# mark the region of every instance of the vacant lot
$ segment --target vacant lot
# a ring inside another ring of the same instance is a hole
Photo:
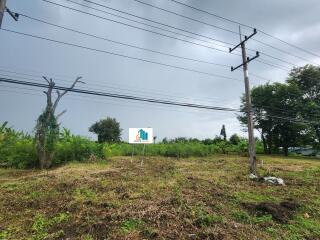
[[[278,186],[249,180],[247,172],[247,158],[223,155],[207,158],[171,159],[165,158],[146,158],[142,167],[138,158],[133,159],[122,157],[113,158],[105,162],[91,163],[73,163],[49,171],[0,169],[0,239],[298,239],[320,239],[320,161],[260,156],[264,163],[259,169],[262,175],[272,175],[283,178],[286,186]]]

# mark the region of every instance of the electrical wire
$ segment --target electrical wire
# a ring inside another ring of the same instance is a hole
[[[63,41],[56,40],[49,38],[36,35],[16,31],[4,28],[0,28],[2,29],[0,30],[19,35],[43,40],[68,46],[79,48],[92,51],[97,52],[103,53],[120,57],[138,61],[149,63],[166,67],[173,68],[186,71],[205,75],[213,77],[221,78],[235,81],[239,83],[240,83],[239,79],[229,77],[221,75],[205,72],[189,68],[177,66],[159,62],[154,61],[136,57],[130,56],[123,54],[107,51],[89,47],[81,45]]]
[[[217,48],[193,42],[183,39],[171,36],[161,33],[146,29],[128,24],[111,19],[103,17],[93,14],[89,13],[67,6],[47,0],[42,0],[42,1],[58,6],[74,11],[92,16],[123,25],[158,35],[187,43],[207,48],[213,50],[221,52],[230,55],[229,51],[227,51]],[[65,0],[67,1],[80,6],[107,14],[111,15],[141,24],[168,32],[185,37],[187,37],[197,41],[205,42],[211,44],[218,45],[214,43],[195,38],[186,35],[161,28],[148,24],[130,19],[114,14],[92,7],[72,1],[73,0]],[[128,14],[135,16],[135,17],[154,22],[158,24],[170,27],[175,29],[179,29],[178,28],[152,20],[128,13]],[[285,63],[289,63],[289,62],[265,53],[260,51],[261,54],[274,59]],[[193,33],[189,31],[179,28],[180,31],[183,31],[200,36],[199,34]],[[231,55],[241,56],[241,54],[232,52]],[[219,41],[232,46],[231,44],[220,40]],[[205,37],[209,39],[213,39],[209,37],[203,36],[201,37]],[[253,52],[257,50],[247,49]],[[290,63],[290,65],[294,66],[296,64]],[[98,4],[107,8],[108,7],[104,5]],[[275,66],[277,64],[272,64]],[[88,2],[95,3],[90,1]],[[126,13],[122,11],[120,12]],[[83,0],[86,1],[88,0]],[[222,46],[225,47],[227,46]]]
[[[133,94],[138,95],[142,97],[150,97],[150,89],[149,92],[139,90],[135,90],[126,88],[121,88],[103,84],[96,84],[91,82],[90,84],[86,85],[87,87],[86,88],[91,90],[108,90],[113,89],[117,91],[117,93],[119,93],[123,94],[123,91],[125,91],[124,95],[125,94],[130,93],[128,94]],[[37,82],[41,79],[43,79],[43,77],[39,75],[35,75],[20,73],[15,72],[6,70],[2,70],[0,69],[0,76],[8,78],[17,78],[25,80],[37,81]],[[152,90],[152,96],[156,95],[161,96],[166,98],[166,100],[175,100],[175,101],[183,99],[186,100],[195,100],[208,104],[212,104],[213,102],[217,102],[217,99],[208,98],[204,99],[194,98],[179,96],[176,93],[174,96],[172,95],[160,93],[156,91]],[[70,80],[67,80],[59,78],[55,78],[55,81],[60,81],[64,83],[71,83],[74,81]],[[96,88],[88,87],[88,85],[98,86],[98,89]],[[1,71],[8,73],[15,74],[16,75],[5,74],[1,73]],[[22,75],[31,76],[29,77],[25,77],[18,76],[14,76],[17,75]],[[35,77],[37,78],[30,78],[30,77]],[[221,100],[219,100],[219,103],[221,103]]]
[[[210,37],[200,34],[189,31],[185,29],[183,29],[167,24],[148,18],[143,17],[124,11],[114,8],[88,0],[82,0],[84,1],[94,5],[98,6],[115,11],[124,14],[148,21],[164,26],[181,31],[186,32],[193,35],[202,37],[210,40],[219,42],[228,45],[228,51],[230,46],[234,46],[235,44]],[[274,59],[288,64],[293,66],[297,65],[293,63],[286,60],[280,59],[279,57],[275,57],[270,54],[264,53],[266,52],[259,51],[260,53],[261,54]],[[72,0],[65,0],[81,6],[88,7],[88,6],[81,4],[78,3]],[[255,52],[258,50],[247,48],[250,51]],[[165,29],[161,30],[167,31],[169,31]],[[116,15],[118,16],[116,17],[122,17],[120,16]],[[212,42],[208,42],[211,43],[212,45]],[[200,39],[195,39],[198,40]],[[220,46],[222,45],[217,45]],[[221,46],[224,47],[226,46]]]
[[[209,49],[226,53],[226,51],[221,49],[194,42],[165,34],[161,33],[151,30],[139,27],[119,21],[94,14],[77,9],[61,4],[57,3],[47,0],[41,0],[44,2],[50,3],[50,4],[65,8],[73,11],[91,16],[104,20],[122,25],[133,28],[148,32],[154,34],[172,39],[199,46],[204,47]],[[108,14],[111,14],[107,12],[100,9],[95,8],[81,4],[77,3],[76,4],[87,8],[90,9]],[[147,25],[144,23],[136,21],[126,18],[126,20],[132,21],[136,22],[140,24]],[[242,56],[239,54],[234,53],[233,55],[235,55]],[[150,25],[149,24],[150,27],[159,28],[154,26]],[[200,41],[198,40],[200,39],[195,39],[193,38],[192,39]],[[192,37],[186,36],[187,37],[191,38]],[[125,17],[120,17],[123,18]],[[160,29],[163,30],[165,29]]]
[[[161,104],[178,106],[185,107],[197,108],[202,109],[222,111],[235,112],[240,112],[238,111],[240,110],[231,108],[223,107],[212,106],[197,104],[182,102],[177,102],[151,98],[144,98],[136,96],[130,95],[118,94],[109,92],[93,91],[84,89],[74,88],[60,86],[54,85],[53,89],[72,92],[83,94],[99,96],[129,100],[144,102],[155,103]],[[0,76],[0,82],[10,83],[14,84],[30,86],[41,88],[48,88],[48,85],[34,82],[24,81],[7,78],[1,78]]]
[[[145,110],[146,108],[150,108],[153,110],[157,110],[174,112],[185,113],[193,114],[195,113],[199,114],[200,112],[202,113],[206,113],[203,111],[209,112],[203,109],[185,109],[181,110],[168,106],[160,106],[149,103],[141,102],[129,102],[129,105],[125,104],[119,103],[119,99],[110,99],[106,98],[102,100],[97,100],[99,99],[88,97],[90,96],[77,95],[70,93],[65,100],[69,100],[76,101],[100,103],[101,104],[112,103],[113,107],[114,105],[118,106],[132,109],[132,107],[141,109]],[[21,95],[21,94],[26,95],[30,95],[39,97],[43,97],[45,96],[34,89],[33,89],[22,87],[17,87],[0,85],[0,91],[0,92],[7,93],[13,93]],[[14,90],[2,90],[1,88],[5,88],[16,89]],[[20,90],[24,90],[33,91],[31,92],[24,92]],[[226,114],[234,114],[231,112],[223,112]],[[15,91],[15,90],[19,90],[20,91]],[[122,100],[125,101],[128,103],[126,100]]]
[[[201,9],[195,7],[179,1],[175,0],[169,0],[176,3],[192,9],[221,19],[232,23],[246,27],[251,29],[255,29],[253,27],[239,22],[213,13],[205,10]],[[259,28],[259,32],[260,32],[267,36],[277,40],[285,44],[304,52],[317,57],[320,57],[320,55],[314,53],[310,51],[293,44],[279,38],[275,36],[260,29]]]
[[[196,22],[212,27],[218,29],[225,31],[230,33],[239,35],[239,33],[223,27],[215,25],[189,17],[185,15],[159,7],[152,4],[148,3],[138,0],[132,0],[134,1],[147,6],[166,12],[183,18]],[[263,45],[270,47],[279,51],[279,50],[285,53],[286,51],[283,50],[275,47],[276,46],[271,45],[259,40],[253,38],[251,39]],[[291,53],[287,52],[287,55],[288,54],[295,57],[305,61],[311,62],[314,64],[318,65],[318,64],[299,56],[295,55],[294,55]],[[279,40],[279,38],[274,37],[271,35],[263,31],[260,31],[264,34],[270,36]],[[318,55],[305,50],[302,50],[308,52],[310,55],[310,53],[315,56],[320,57]],[[239,24],[244,26],[246,26],[243,24]],[[297,47],[301,50],[302,48]],[[295,45],[289,44],[290,45],[294,46]],[[286,41],[280,40],[284,42]],[[251,27],[250,27],[251,29],[253,28]],[[169,0],[171,1],[173,0]]]
[[[108,92],[104,92],[92,91],[83,89],[66,87],[54,85],[53,89],[66,91],[89,95],[102,96],[106,97],[137,101],[144,102],[161,104],[177,106],[183,107],[187,107],[201,109],[221,111],[232,112],[241,112],[241,110],[239,109],[215,106],[202,105],[198,104],[181,102],[176,102],[158,99],[150,98],[143,98],[135,96],[129,95],[117,94]],[[49,85],[32,82],[23,81],[7,78],[0,78],[0,82],[10,83],[13,84],[29,86],[41,88],[48,88]],[[270,117],[281,119],[294,122],[306,124],[319,124],[319,122],[312,121],[308,121],[296,119],[274,115],[267,115]]]
[[[92,34],[87,33],[71,28],[56,24],[40,19],[36,18],[20,13],[19,12],[19,16],[42,23],[62,29],[82,35],[106,41],[125,46],[137,49],[146,51],[163,55],[190,61],[212,65],[228,68],[229,70],[230,66],[229,65],[212,62],[186,57],[184,57],[172,54],[154,50],[126,43],[117,41],[107,38]]]

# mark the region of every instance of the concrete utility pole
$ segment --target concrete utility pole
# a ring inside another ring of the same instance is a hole
[[[0,0],[0,29],[2,25],[2,22],[5,12],[8,12],[12,18],[16,21],[18,21],[19,16],[20,15],[11,11],[6,6],[6,0]]]
[[[6,0],[0,0],[0,27],[1,29],[2,21],[6,8]]]
[[[240,44],[239,44],[235,47],[232,50],[230,47],[229,51],[230,53],[232,52],[239,47],[241,47],[242,51],[242,64],[236,67],[231,67],[231,71],[235,71],[237,69],[241,67],[243,67],[244,76],[245,88],[246,99],[247,117],[248,124],[249,152],[249,169],[251,174],[257,175],[256,160],[255,142],[254,135],[253,117],[252,115],[251,96],[249,79],[248,72],[248,63],[260,56],[259,55],[259,52],[256,52],[256,56],[255,56],[251,58],[247,57],[246,52],[246,42],[251,38],[258,32],[254,28],[254,32],[249,37],[245,36],[245,38],[242,42],[240,26],[239,28],[240,40]]]

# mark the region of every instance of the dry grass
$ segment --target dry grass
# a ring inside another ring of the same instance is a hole
[[[0,169],[0,239],[293,239],[320,239],[320,161],[263,156],[264,164],[260,169],[261,174],[270,174],[284,178],[286,186],[277,186],[251,181],[247,178],[246,158],[235,156],[215,156],[206,158],[175,159],[167,158],[146,158],[142,168],[138,159],[119,157],[101,163],[72,163],[49,171]],[[297,203],[300,207],[285,215],[285,221],[272,215],[275,208],[287,200]],[[266,211],[259,211],[262,205]],[[254,206],[250,210],[247,206]],[[265,212],[270,208],[271,212]]]

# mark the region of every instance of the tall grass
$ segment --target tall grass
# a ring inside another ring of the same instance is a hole
[[[131,145],[127,143],[101,144],[84,137],[72,135],[68,129],[63,129],[60,134],[59,141],[57,145],[53,161],[53,165],[58,165],[73,161],[86,161],[91,158],[100,159],[107,159],[114,156],[128,156],[135,155],[156,156],[160,156],[180,158],[193,157],[203,157],[215,154],[231,154],[229,153],[243,154],[247,154],[247,139],[242,139],[236,144],[231,144],[230,142],[219,139],[208,139],[201,141],[197,139],[192,139],[178,138],[170,141],[165,140],[161,143],[145,145]],[[29,135],[10,128],[3,124],[0,128],[0,166],[19,168],[30,168],[37,167],[37,156],[33,137]],[[262,144],[258,140],[257,145],[257,152],[262,154]]]

